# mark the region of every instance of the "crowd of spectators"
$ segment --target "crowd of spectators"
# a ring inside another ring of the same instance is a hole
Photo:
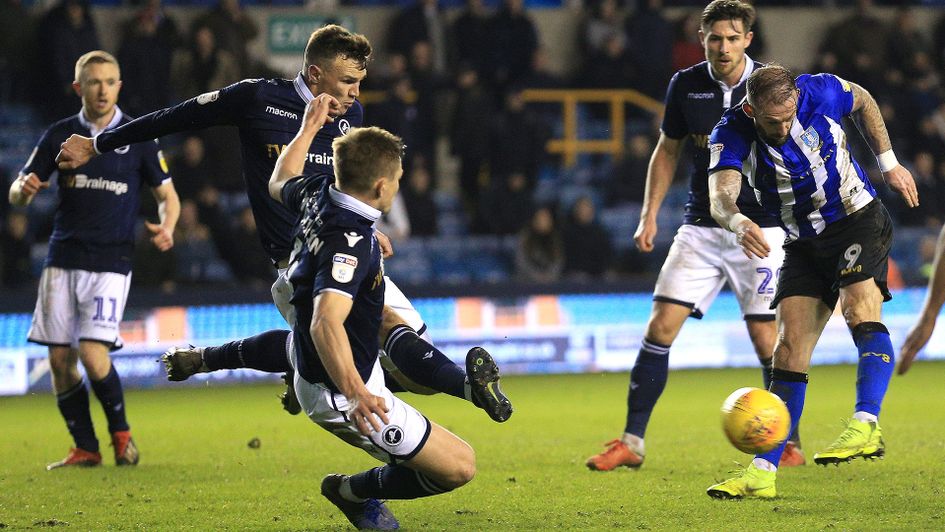
[[[645,113],[631,113],[624,155],[613,160],[603,157],[582,158],[585,178],[576,178],[570,194],[541,194],[542,184],[555,186],[582,172],[561,172],[561,163],[545,151],[546,142],[560,129],[560,112],[554,105],[525,103],[521,91],[538,88],[630,88],[661,101],[673,71],[704,59],[698,37],[699,9],[670,19],[662,0],[592,0],[587,2],[575,45],[581,59],[566,77],[549,71],[542,36],[522,0],[501,0],[496,8],[487,8],[481,0],[469,0],[448,17],[436,0],[421,0],[394,13],[384,38],[372,37],[377,53],[364,89],[385,95],[366,106],[366,124],[382,126],[402,136],[408,147],[402,191],[391,213],[381,221],[382,229],[395,240],[462,234],[488,235],[516,243],[506,263],[510,277],[531,282],[598,280],[629,271],[626,254],[612,248],[616,235],[600,220],[600,211],[641,203],[648,161],[658,134],[658,120]],[[917,177],[922,207],[894,212],[900,226],[932,227],[942,225],[945,191],[945,15],[929,36],[916,29],[913,12],[900,7],[892,25],[873,16],[870,0],[858,0],[855,13],[826,32],[815,61],[801,70],[833,72],[865,86],[878,98],[899,155]],[[162,254],[143,244],[136,251],[134,282],[170,292],[186,284],[226,282],[263,286],[272,281],[272,270],[258,242],[255,224],[242,190],[236,134],[231,128],[218,128],[164,141],[183,207],[172,253]],[[118,55],[124,82],[119,104],[126,113],[140,115],[247,77],[279,76],[247,51],[260,30],[236,0],[222,0],[185,28],[156,0],[146,0],[120,28]],[[81,105],[71,88],[74,59],[84,52],[101,46],[86,0],[63,0],[37,19],[16,0],[0,0],[0,98],[5,102],[32,106],[44,124],[76,112]],[[49,221],[4,208],[0,230],[0,282],[10,287],[34,281],[37,247],[48,233]],[[766,60],[762,7],[750,55]],[[145,194],[142,216],[153,215],[153,200]],[[598,119],[592,108],[581,116],[590,123]],[[630,242],[632,229],[616,238]],[[4,178],[12,178],[16,168],[7,168]]]

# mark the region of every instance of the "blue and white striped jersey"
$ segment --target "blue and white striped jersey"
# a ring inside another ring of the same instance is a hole
[[[765,143],[756,131],[753,120],[746,115],[741,106],[735,106],[726,112],[711,134],[709,173],[725,169],[740,170],[753,190],[760,204],[771,214],[778,217],[789,241],[816,236],[825,230],[828,225],[844,218],[869,204],[877,194],[864,171],[850,153],[846,135],[841,126],[842,118],[850,114],[853,106],[852,87],[845,81],[831,74],[800,75],[795,82],[800,91],[796,116],[792,125],[789,139],[781,146],[771,146]]]

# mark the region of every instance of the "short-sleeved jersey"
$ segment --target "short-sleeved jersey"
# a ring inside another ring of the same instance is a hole
[[[693,146],[693,168],[690,176],[689,195],[685,210],[684,223],[699,226],[718,227],[709,211],[708,178],[707,168],[709,160],[708,137],[725,110],[745,97],[745,81],[757,65],[747,55],[745,72],[737,85],[731,88],[714,78],[708,62],[703,62],[677,72],[671,80],[667,91],[664,115],[661,130],[667,137],[681,141],[690,136]],[[774,227],[778,221],[765,213],[748,189],[744,187],[746,191],[739,197],[738,204],[742,212],[763,227]]]
[[[792,124],[788,140],[781,146],[770,146],[759,137],[753,122],[738,105],[725,113],[710,137],[711,158],[709,173],[724,169],[737,169],[746,177],[758,200],[771,215],[778,217],[789,241],[811,237],[821,233],[830,224],[844,218],[869,204],[876,194],[865,173],[850,153],[846,135],[841,125],[842,118],[852,113],[853,97],[851,86],[845,81],[831,74],[798,76],[796,83],[800,91],[796,116]]]
[[[275,79],[244,80],[219,90],[203,94],[175,106],[148,114],[127,125],[102,134],[95,139],[96,151],[107,152],[118,146],[178,132],[223,125],[239,127],[243,173],[248,195],[263,246],[273,261],[278,262],[288,257],[291,249],[291,239],[296,219],[287,209],[269,196],[268,183],[278,156],[299,131],[306,104],[314,97],[300,74],[295,80]],[[361,127],[363,120],[363,108],[356,100],[345,114],[322,128],[313,140],[305,167],[304,174],[333,175],[333,160],[332,141],[354,127]]]
[[[93,159],[75,170],[59,171],[55,159],[61,145],[72,133],[90,137],[92,126],[81,113],[55,123],[44,132],[26,164],[20,171],[24,174],[35,173],[43,181],[48,181],[53,175],[57,175],[59,203],[54,219],[54,224],[45,265],[69,269],[126,274],[130,272],[135,235],[134,231],[139,209],[139,192],[142,184],[152,187],[158,187],[171,178],[156,140],[150,140],[117,147],[114,151]],[[131,120],[116,107],[115,115],[105,131]]]
[[[353,299],[352,308],[344,323],[355,365],[362,379],[367,382],[376,361],[380,347],[378,337],[384,301],[384,275],[380,248],[374,235],[374,224],[381,217],[381,212],[338,190],[323,176],[307,176],[294,179],[284,186],[282,196],[283,202],[291,211],[302,215],[295,234],[288,275],[293,292],[291,302],[297,313],[293,331],[299,374],[311,383],[323,383],[336,392],[340,391],[332,381],[318,356],[310,331],[314,310],[314,297],[323,292],[334,292]]]

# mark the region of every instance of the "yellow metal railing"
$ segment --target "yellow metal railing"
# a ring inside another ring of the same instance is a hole
[[[563,138],[550,139],[545,147],[548,153],[562,155],[564,164],[569,167],[576,164],[578,155],[582,153],[606,153],[616,156],[622,155],[625,148],[625,128],[626,124],[625,107],[630,104],[657,115],[663,113],[663,103],[634,90],[626,89],[527,89],[522,92],[523,99],[527,102],[536,103],[558,103],[562,105],[563,128]],[[609,104],[610,138],[604,139],[579,139],[577,105],[584,103],[600,103]],[[362,91],[359,98],[362,103],[369,104],[384,101],[388,95],[383,91]]]
[[[562,155],[564,165],[569,167],[576,164],[579,153],[607,153],[617,156],[622,155],[625,148],[625,105],[630,104],[657,115],[663,112],[663,103],[634,90],[623,89],[529,89],[523,92],[523,99],[528,102],[557,103],[562,104],[563,130],[563,138],[549,140],[545,148],[549,153]],[[583,103],[609,103],[610,139],[578,139],[577,105]]]

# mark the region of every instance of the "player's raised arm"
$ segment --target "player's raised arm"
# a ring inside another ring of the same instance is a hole
[[[742,174],[736,170],[730,169],[723,169],[709,174],[710,214],[724,228],[735,233],[739,244],[748,257],[756,256],[762,259],[768,255],[770,248],[759,226],[746,216],[741,213],[736,204],[741,188]]]
[[[152,193],[158,204],[158,210],[160,223],[156,224],[149,222],[145,222],[147,229],[152,233],[151,241],[156,248],[163,252],[172,248],[174,244],[173,235],[180,213],[180,203],[178,195],[171,181],[167,181],[161,185],[152,189]]]
[[[919,200],[915,183],[911,173],[899,163],[893,151],[889,135],[879,107],[872,95],[862,87],[854,83],[850,83],[853,95],[853,105],[851,113],[851,117],[876,157],[878,165],[887,184],[894,190],[898,192],[909,207],[915,207],[919,205]]]
[[[639,223],[634,235],[634,240],[637,248],[644,252],[651,252],[654,248],[654,240],[658,230],[657,222],[658,212],[673,179],[683,143],[683,139],[674,139],[661,132],[658,142],[649,162],[646,179],[644,200]]]
[[[327,94],[323,93],[311,100],[307,105],[300,129],[293,139],[280,154],[276,162],[269,183],[269,192],[271,197],[277,201],[282,202],[282,189],[286,182],[302,174],[311,144],[323,124],[334,121],[330,114],[337,114],[341,106],[335,98]]]
[[[925,301],[918,321],[909,332],[900,350],[899,356],[900,360],[897,372],[900,376],[908,371],[917,354],[927,343],[935,327],[938,315],[945,301],[945,226],[943,226],[938,239],[932,273],[928,285]]]
[[[381,429],[379,418],[386,425],[389,421],[386,413],[388,409],[383,398],[372,394],[367,388],[356,368],[348,336],[343,324],[353,308],[353,298],[331,291],[323,291],[316,296],[314,302],[314,313],[310,329],[310,333],[320,360],[332,381],[349,401],[348,415],[356,422],[360,431],[366,435]]]

